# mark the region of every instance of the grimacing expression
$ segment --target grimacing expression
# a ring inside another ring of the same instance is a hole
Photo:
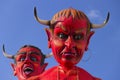
[[[11,66],[12,66],[14,71],[14,75],[18,77],[19,80],[23,80],[29,78],[29,77],[37,75],[42,73],[43,72],[41,62],[41,58],[44,56],[41,55],[41,51],[35,48],[31,47],[24,47],[26,48],[22,48],[20,49],[15,57],[16,64],[11,64]]]
[[[55,58],[60,64],[60,65],[64,65],[69,66],[77,64],[81,59],[85,50],[87,50],[87,49],[89,42],[90,37],[92,36],[94,32],[87,31],[88,29],[87,20],[85,19],[73,19],[72,16],[68,18],[64,17],[62,17],[58,18],[57,22],[53,30],[47,29],[46,30],[46,31],[48,35],[49,41],[48,40],[49,44],[48,42],[49,47],[51,47]]]
[[[85,50],[86,52],[88,48],[89,41],[91,37],[94,33],[95,32],[90,30],[104,27],[108,21],[109,19],[110,13],[108,12],[107,18],[105,20],[102,24],[95,24],[91,23],[86,15],[81,11],[77,10],[73,8],[70,8],[62,10],[56,13],[51,20],[44,20],[40,19],[37,15],[37,11],[35,6],[34,11],[34,15],[36,20],[41,24],[49,26],[49,30],[48,28],[46,28],[46,32],[48,36],[48,47],[53,49],[52,50],[55,58],[60,64],[60,65],[67,66],[73,66],[78,63],[81,59]]]

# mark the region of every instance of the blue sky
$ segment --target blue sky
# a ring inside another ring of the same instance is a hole
[[[81,61],[81,62],[77,65],[83,68],[93,75],[101,78],[104,80],[120,80],[120,73],[119,75],[120,69],[120,57],[119,59],[120,53],[120,25],[120,18],[119,13],[120,15],[119,5],[120,1],[118,0],[98,0],[100,1],[94,0],[54,0],[56,1],[50,0],[0,0],[0,51],[0,79],[5,80],[14,80],[18,79],[13,75],[12,67],[11,69],[10,63],[13,63],[13,60],[8,59],[3,56],[2,53],[2,45],[5,44],[6,51],[11,54],[15,54],[20,47],[26,44],[29,44],[34,45],[40,48],[44,54],[51,52],[51,49],[48,49],[47,44],[47,38],[46,34],[44,30],[47,26],[42,25],[37,22],[34,17],[33,10],[34,6],[36,6],[38,11],[38,14],[41,19],[46,19],[50,20],[55,13],[63,9],[71,7],[78,9],[84,12],[89,18],[92,23],[102,23],[106,17],[106,16],[109,10],[110,14],[110,19],[108,23],[105,27],[100,29],[94,30],[95,32],[94,36],[92,38],[90,43],[88,52],[85,52],[85,55]],[[57,64],[53,57],[45,60],[49,63],[47,69],[53,66],[57,65]],[[87,61],[86,61],[89,57],[90,56],[91,56],[89,60]]]

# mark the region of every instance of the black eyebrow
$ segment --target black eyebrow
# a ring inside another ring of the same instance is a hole
[[[15,57],[22,54],[26,54],[26,52],[17,52],[17,55],[16,53]]]
[[[33,54],[40,55],[40,53],[31,51],[30,53],[29,51],[29,54]]]
[[[37,52],[31,52],[33,51],[29,52],[29,54],[33,54],[41,56],[39,55],[43,55]],[[26,54],[26,52],[18,52],[15,56],[16,58],[17,55]]]

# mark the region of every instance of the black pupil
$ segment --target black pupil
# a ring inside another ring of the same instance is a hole
[[[23,57],[19,60],[22,61],[26,60],[25,59],[25,57]]]
[[[36,61],[38,60],[34,57],[29,58],[32,60],[30,61]],[[26,60],[25,59],[25,57],[23,57],[19,60],[22,61]]]
[[[60,33],[58,36],[62,39],[66,39],[68,36],[63,33]]]
[[[59,33],[61,34],[58,34],[58,38],[59,37],[62,39],[67,39],[68,37],[69,36],[63,33]],[[75,34],[77,35],[73,35],[73,39],[75,40],[79,40],[83,37],[79,34]]]
[[[31,57],[32,62],[33,61],[37,61],[37,60],[35,57]]]
[[[76,40],[80,40],[81,39],[81,35],[75,35],[74,38]]]

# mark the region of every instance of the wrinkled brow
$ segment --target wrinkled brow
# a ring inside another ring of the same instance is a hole
[[[40,53],[31,51],[30,53],[29,51],[29,54],[33,54],[40,55]],[[17,55],[24,54],[28,53],[26,52],[18,52]]]
[[[40,53],[36,52],[31,52],[33,51],[29,52],[29,54],[33,54],[40,55]]]

